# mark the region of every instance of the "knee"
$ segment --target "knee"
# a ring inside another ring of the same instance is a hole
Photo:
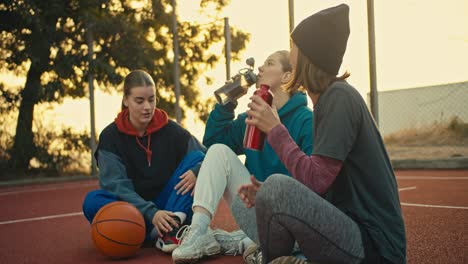
[[[282,192],[286,189],[284,188],[289,185],[288,181],[292,180],[292,178],[286,175],[280,174],[271,174],[265,181],[262,187],[263,188],[265,189],[265,192],[276,192],[274,193]]]
[[[211,146],[208,150],[206,154],[206,157],[210,156],[223,157],[232,153],[232,154],[236,155],[235,154],[227,145],[221,144],[218,143]]]
[[[91,223],[94,217],[94,216],[98,211],[102,207],[107,204],[118,200],[118,197],[111,193],[107,191],[103,190],[96,190],[89,192],[84,199],[82,207],[83,212],[85,216],[88,220]]]
[[[85,211],[89,208],[91,204],[94,204],[94,202],[100,194],[103,191],[101,190],[92,190],[94,191],[90,191],[85,197],[83,201],[83,211]]]
[[[290,180],[288,176],[280,174],[273,174],[268,177],[263,184],[259,190],[256,196],[256,206],[265,206],[266,208],[270,208],[276,203],[278,203],[278,200],[284,197],[288,180]]]
[[[108,198],[113,195],[104,190],[93,190],[95,191],[90,191],[85,197],[83,203],[83,210],[84,212],[88,211],[93,208],[94,208],[97,203],[104,198],[104,199]]]

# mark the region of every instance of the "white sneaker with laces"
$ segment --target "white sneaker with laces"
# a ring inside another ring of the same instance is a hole
[[[262,253],[259,247],[255,244],[248,246],[244,252],[243,255],[244,262],[247,264],[263,264],[263,258]]]
[[[221,229],[217,229],[212,231],[215,238],[220,245],[221,249],[221,254],[225,255],[234,256],[243,254],[245,247],[244,243],[242,241],[247,235],[241,230],[230,232]]]
[[[178,232],[183,231],[179,239],[179,233],[178,237],[180,244],[172,253],[172,257],[175,264],[188,263],[194,263],[206,256],[210,256],[219,254],[221,250],[219,244],[216,240],[213,234],[209,229],[206,233],[201,233],[200,228],[197,224],[193,226],[188,226],[183,228]]]

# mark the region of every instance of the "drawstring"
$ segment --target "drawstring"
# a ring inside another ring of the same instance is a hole
[[[139,146],[145,150],[147,160],[148,164],[148,167],[152,166],[151,165],[151,161],[152,151],[150,149],[151,134],[149,134],[148,137],[147,146],[146,148],[143,146],[139,140],[138,136],[136,136],[136,140]]]

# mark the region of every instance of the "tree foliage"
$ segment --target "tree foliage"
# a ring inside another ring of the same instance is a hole
[[[88,74],[92,73],[99,86],[107,90],[120,89],[119,85],[128,72],[135,69],[143,69],[149,72],[155,80],[158,92],[163,96],[159,98],[159,106],[174,117],[173,76],[173,61],[171,23],[172,8],[170,0],[47,0],[2,0],[0,4],[0,69],[12,71],[18,75],[26,76],[26,83],[17,94],[7,94],[11,104],[18,105],[19,112],[14,143],[12,148],[11,167],[27,168],[32,157],[36,155],[37,150],[33,140],[32,127],[34,116],[34,106],[39,103],[48,102],[62,102],[65,97],[79,98],[88,96],[87,84]],[[216,43],[224,42],[222,22],[212,23],[208,26],[190,22],[178,21],[178,33],[180,56],[180,76],[181,98],[187,106],[206,118],[207,107],[200,101],[199,90],[196,83],[205,70],[217,63],[222,55],[209,50]],[[245,46],[250,35],[235,29],[231,29],[232,49],[232,56],[234,60],[239,58],[239,53]],[[215,5],[218,12],[230,2],[226,0],[201,0],[200,7]],[[92,60],[88,59],[87,37],[92,37],[94,52]]]

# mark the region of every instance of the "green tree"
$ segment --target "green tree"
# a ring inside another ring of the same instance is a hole
[[[154,77],[160,95],[158,106],[164,109],[172,116],[174,115],[172,37],[170,28],[172,11],[170,0],[47,0],[2,0],[0,4],[0,34],[2,41],[0,45],[0,69],[5,69],[26,77],[26,83],[16,96],[9,96],[18,107],[19,112],[13,146],[10,152],[9,167],[19,169],[28,169],[30,159],[36,155],[36,151],[32,129],[35,105],[46,102],[61,102],[66,97],[78,98],[87,96],[87,77],[92,67],[95,80],[108,91],[122,82],[124,76],[132,69],[145,69]],[[222,23],[214,23],[207,25],[178,21],[178,32],[180,56],[180,76],[181,98],[189,108],[199,112],[200,116],[206,116],[206,106],[200,100],[196,82],[202,75],[204,70],[212,66],[219,61],[221,55],[210,51],[211,46],[224,40]],[[249,35],[236,29],[231,29],[232,47],[232,59],[239,59],[239,53],[246,45]],[[200,4],[202,8],[213,4],[218,12],[230,2],[223,0],[202,0]],[[94,40],[94,55],[91,64],[87,58],[88,50],[86,39],[86,32],[91,33]]]

